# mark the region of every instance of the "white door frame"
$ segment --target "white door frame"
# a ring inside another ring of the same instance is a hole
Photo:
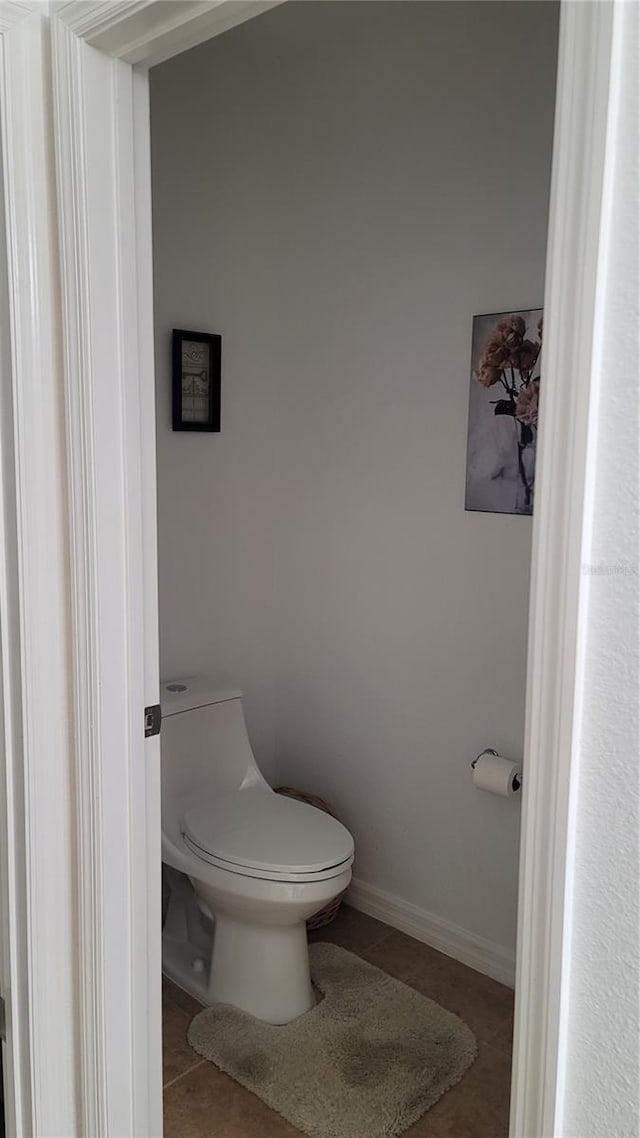
[[[545,337],[543,421],[538,443],[530,600],[527,690],[516,970],[516,1013],[512,1075],[511,1138],[560,1135],[566,1050],[568,973],[579,731],[588,615],[586,609],[585,549],[589,544],[595,462],[594,437],[598,403],[598,341],[604,298],[604,199],[609,113],[618,79],[611,65],[614,31],[622,16],[621,3],[576,3],[562,2],[544,309]]]
[[[273,0],[189,0],[167,6],[157,0],[61,0],[45,5],[23,1],[0,4],[3,63],[1,96],[11,362],[13,423],[3,453],[3,523],[8,552],[0,587],[0,620],[5,622],[13,586],[20,596],[19,621],[2,627],[5,767],[14,817],[8,836],[13,878],[7,906],[14,944],[9,946],[12,1030],[10,1038],[19,1134],[156,1135],[161,1134],[160,1042],[159,741],[143,739],[142,708],[158,699],[150,173],[147,68],[273,6]],[[531,607],[517,977],[517,1014],[511,1121],[512,1138],[544,1138],[553,1134],[562,1085],[563,977],[567,943],[566,910],[572,855],[572,776],[580,695],[582,620],[581,553],[589,517],[591,427],[598,392],[590,381],[599,308],[600,221],[609,99],[611,43],[618,5],[566,3],[562,7],[551,214],[545,302],[545,395],[539,445]]]
[[[2,472],[4,561],[0,594],[0,634],[2,638],[3,714],[2,759],[7,815],[0,820],[5,839],[3,926],[6,930],[1,981],[7,1005],[7,1040],[3,1048],[7,1073],[6,1096],[9,1134],[76,1134],[75,1077],[77,1038],[73,1009],[75,999],[74,958],[75,944],[74,883],[72,875],[71,727],[69,714],[68,559],[65,545],[66,515],[62,364],[59,340],[59,290],[57,285],[56,230],[47,73],[43,65],[48,53],[46,24],[24,4],[10,4],[0,9],[2,141],[6,243],[3,325],[10,327],[10,350],[2,353]]]

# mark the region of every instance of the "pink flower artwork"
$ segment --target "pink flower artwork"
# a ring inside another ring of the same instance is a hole
[[[465,509],[475,511],[532,514],[533,510],[543,324],[541,309],[474,316],[469,411]]]

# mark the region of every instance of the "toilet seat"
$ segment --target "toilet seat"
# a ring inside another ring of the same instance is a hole
[[[296,884],[311,884],[315,882],[327,881],[342,874],[353,862],[352,856],[343,862],[314,873],[304,872],[300,873],[293,870],[272,871],[243,865],[226,861],[211,854],[201,848],[184,833],[183,837],[185,844],[194,855],[200,859],[217,868],[239,876],[254,878],[260,880]]]
[[[182,825],[183,839],[191,851],[202,860],[233,873],[260,879],[301,883],[328,880],[342,873],[353,861],[353,839],[344,826],[331,816],[303,803],[261,787],[237,791],[216,800],[198,804],[185,812]]]

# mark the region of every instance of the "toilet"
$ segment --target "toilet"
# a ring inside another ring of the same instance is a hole
[[[308,963],[306,920],[340,894],[350,883],[355,844],[347,829],[339,821],[311,806],[275,793],[259,771],[247,733],[240,691],[217,687],[208,678],[194,677],[164,683],[161,688],[162,852],[167,899],[163,931],[163,972],[204,1004],[229,1003],[270,1024],[286,1024],[309,1010],[314,1002]]]

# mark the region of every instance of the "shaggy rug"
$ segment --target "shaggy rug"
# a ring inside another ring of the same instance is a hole
[[[467,1026],[456,1016],[350,952],[329,943],[315,943],[310,948],[311,974],[322,998],[310,1011],[286,1026],[270,1026],[228,1005],[218,1004],[199,1012],[190,1024],[188,1038],[192,1048],[255,1094],[310,1138],[393,1138],[411,1125],[465,1074],[477,1054],[476,1040]]]

